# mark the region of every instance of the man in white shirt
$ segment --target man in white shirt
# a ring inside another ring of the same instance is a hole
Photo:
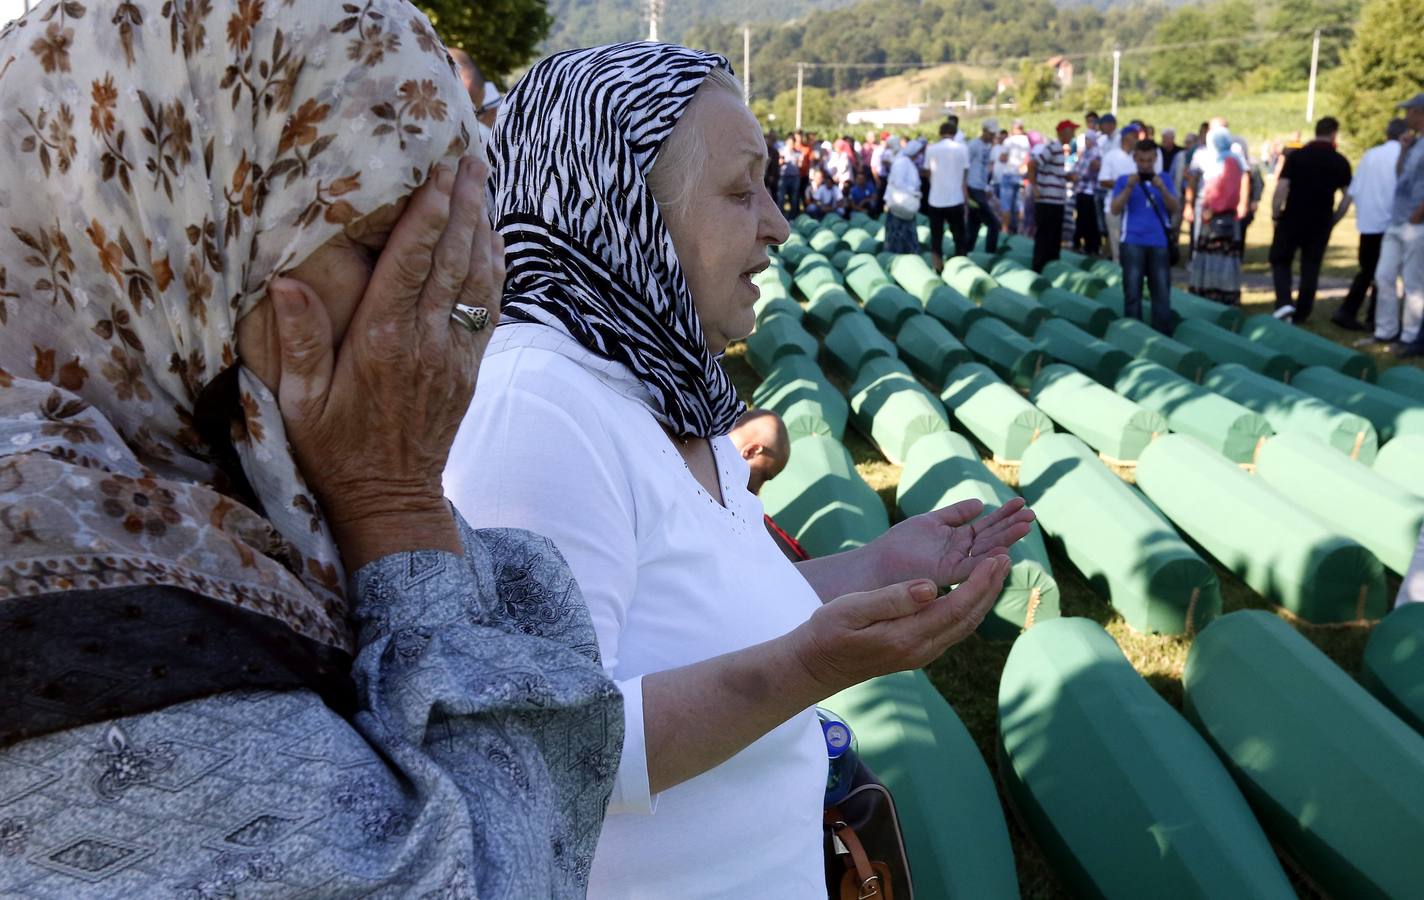
[[[966,217],[966,183],[969,160],[967,147],[954,139],[958,131],[957,118],[950,118],[939,127],[940,140],[926,150],[926,165],[930,178],[928,209],[931,234],[930,245],[934,268],[939,272],[943,267],[942,248],[945,223],[949,223],[953,244],[952,256],[968,253]]]
[[[1009,233],[1017,233],[1019,229],[1019,198],[1028,157],[1031,146],[1021,120],[1015,119],[1012,124],[1010,134],[1000,146],[999,158],[1003,168],[999,184],[1000,207],[1007,218]]]
[[[807,215],[819,220],[830,214],[844,215],[845,202],[843,194],[839,188],[828,180],[824,170],[820,168],[812,168],[811,173],[811,184],[807,189],[805,211]]]
[[[1376,271],[1383,239],[1389,223],[1397,177],[1396,170],[1401,150],[1399,138],[1408,130],[1404,119],[1396,118],[1389,122],[1386,131],[1386,141],[1366,151],[1355,171],[1349,192],[1356,209],[1356,223],[1360,236],[1358,252],[1359,270],[1340,309],[1332,317],[1332,323],[1347,330],[1373,331],[1374,310],[1378,291],[1374,284]],[[1371,298],[1364,325],[1356,317],[1368,293]]]

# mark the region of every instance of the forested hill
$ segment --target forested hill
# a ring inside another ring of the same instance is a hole
[[[548,10],[554,21],[544,45],[547,52],[646,37],[648,28],[645,16],[646,0],[548,0]],[[700,24],[717,23],[765,22],[772,20],[783,22],[817,11],[847,6],[856,0],[777,0],[773,8],[764,0],[666,0],[660,37],[664,40],[683,41],[690,29]]]

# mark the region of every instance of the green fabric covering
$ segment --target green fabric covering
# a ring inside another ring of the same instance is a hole
[[[826,284],[810,301],[805,308],[804,325],[817,334],[826,335],[838,319],[846,315],[861,313],[861,308],[842,287],[832,284]]]
[[[1061,258],[1046,265],[1042,276],[1047,278],[1054,287],[1075,292],[1089,298],[1094,297],[1109,286],[1105,280],[1085,271],[1074,263]]]
[[[855,255],[850,249],[841,249],[831,256],[831,262],[833,266],[839,270],[844,271],[851,260]]]
[[[790,270],[795,270],[804,259],[812,252],[810,248],[798,234],[793,233],[790,239],[779,247],[777,252],[778,258],[782,260]]]
[[[1304,391],[1342,409],[1364,416],[1375,426],[1381,444],[1385,444],[1398,434],[1424,434],[1424,406],[1385,388],[1362,381],[1319,366],[1310,366],[1300,371],[1293,380],[1294,385]]]
[[[829,258],[845,248],[839,237],[833,230],[824,228],[810,235],[808,242],[813,249]]]
[[[1020,234],[1001,235],[1000,245],[1004,254],[1015,252],[1022,253],[1032,253],[1034,246],[1033,238]]]
[[[944,284],[927,261],[917,255],[905,254],[893,257],[888,273],[900,286],[923,302],[925,298],[935,286],[940,286]]]
[[[1006,322],[1020,333],[1027,336],[1032,335],[1041,323],[1052,315],[1047,308],[1025,294],[1003,287],[998,287],[989,291],[983,298],[981,302],[983,309],[990,314]]]
[[[1136,475],[1138,486],[1182,531],[1264,597],[1311,623],[1341,622],[1382,616],[1386,605],[1383,570],[1377,558],[1333,523],[1322,520],[1260,477],[1249,474],[1197,440],[1184,434],[1162,437],[1142,453]]]
[[[888,529],[888,516],[880,497],[860,477],[846,448],[838,440],[820,435],[804,435],[793,440],[790,461],[781,474],[765,484],[760,495],[766,512],[813,556],[828,556],[869,543]]]
[[[764,291],[774,284],[782,291],[789,293],[792,285],[792,279],[790,274],[779,262],[777,257],[773,256],[767,268],[752,277],[751,281]]]
[[[1398,486],[1362,463],[1341,459],[1337,451],[1313,437],[1291,433],[1268,440],[1260,455],[1257,468],[1258,475],[1285,495],[1366,547],[1386,566],[1402,576],[1407,570],[1424,522],[1424,498],[1399,490]]]
[[[997,286],[997,282],[984,270],[967,257],[954,257],[946,262],[942,274],[944,282],[972,301],[980,301],[986,294]]]
[[[948,419],[943,407],[936,397],[918,383],[905,365],[898,359],[876,357],[868,360],[860,370],[850,390],[850,405],[853,421],[860,432],[869,438],[885,457],[893,463],[901,464],[912,446],[926,435],[949,429]]]
[[[1074,267],[1081,267],[1084,262],[1089,258],[1084,255],[1067,249],[1060,249],[1059,262],[1063,262]]]
[[[1012,249],[1002,255],[1001,259],[1010,261],[1025,269],[1029,268],[1032,264],[1033,258],[1033,252],[1031,248],[1029,249]]]
[[[1145,408],[1161,413],[1172,431],[1193,436],[1234,463],[1253,463],[1268,437],[1274,433],[1269,423],[1262,415],[1196,384],[1165,367],[1145,360],[1135,360],[1123,369],[1114,386],[1117,392]]]
[[[921,303],[897,285],[887,283],[877,287],[866,301],[864,310],[882,332],[893,339],[898,334],[901,327],[910,318],[924,315],[924,309]]]
[[[913,255],[900,255],[892,261],[891,276],[903,288],[922,303],[926,312],[935,317],[950,328],[961,339],[973,321],[986,313],[942,280],[925,260]]]
[[[1113,345],[1094,337],[1068,321],[1050,318],[1039,325],[1033,336],[1035,342],[1057,361],[1071,365],[1100,383],[1110,387],[1115,381],[1118,374],[1132,359],[1126,352]]]
[[[769,297],[763,296],[754,306],[757,324],[774,317],[787,317],[799,323],[804,318],[804,310],[801,305],[790,299],[785,295]]]
[[[1343,346],[1299,327],[1287,324],[1268,314],[1261,314],[1246,318],[1239,329],[1242,336],[1276,352],[1286,355],[1302,368],[1313,365],[1324,366],[1349,376],[1371,382],[1377,381],[1378,373],[1374,360],[1360,352]]]
[[[1041,436],[1053,432],[1054,426],[1050,418],[1002,381],[987,367],[978,363],[964,363],[950,372],[940,398],[953,417],[1000,461],[1015,462],[1021,459],[1024,450]]]
[[[1093,299],[1107,308],[1118,318],[1126,317],[1124,294],[1120,285],[1111,285],[1099,291]],[[1149,321],[1151,316],[1151,308],[1150,297],[1145,295],[1142,302],[1142,315]],[[1174,328],[1184,319],[1174,310],[1171,315],[1171,320]]]
[[[1038,296],[1038,301],[1054,315],[1067,321],[1093,336],[1099,338],[1103,337],[1115,318],[1111,310],[1078,293],[1056,287],[1049,287]]]
[[[1016,388],[1026,391],[1048,360],[1047,354],[1028,339],[997,318],[987,316],[972,324],[964,338],[965,345],[980,359],[986,362],[1002,377]]]
[[[1000,768],[1008,794],[1052,866],[1075,896],[1199,900],[1222,898],[1292,898],[1296,896],[1251,808],[1205,740],[1135,671],[1111,637],[1089,618],[1066,618],[1033,629],[1016,643],[1007,659],[999,689]]]
[[[1424,435],[1401,435],[1388,442],[1379,452],[1372,464],[1373,470],[1400,487],[1424,498],[1424,465],[1420,465],[1424,457]]]
[[[1005,271],[991,273],[1000,286],[1036,298],[1044,291],[1052,287],[1051,282],[1030,269],[1015,267]]]
[[[1045,367],[1033,383],[1029,399],[1058,424],[1113,461],[1126,462],[1136,460],[1148,444],[1168,431],[1167,422],[1161,414],[1141,407],[1066,365],[1055,364]]]
[[[862,759],[891,791],[902,828],[918,900],[950,900],[957,897],[981,900],[1016,900],[1019,896],[1016,871],[1007,826],[991,773],[967,729],[921,670],[882,676],[836,694],[820,704],[841,716],[851,726]]]
[[[1131,627],[1141,633],[1184,634],[1200,628],[1221,612],[1221,592],[1215,573],[1135,491],[1101,463],[1082,441],[1068,434],[1045,435],[1025,451],[1020,472],[1020,491],[1033,509],[1045,534],[1061,544],[1069,559],[1100,595],[1105,596]]]
[[[1400,364],[1389,368],[1379,375],[1378,382],[1379,386],[1424,405],[1424,370],[1408,365]]]
[[[898,356],[894,344],[879,331],[869,317],[857,311],[837,318],[824,340],[824,347],[827,355],[844,377],[854,378],[868,360],[877,356],[886,356],[894,359]]]
[[[1184,676],[1184,714],[1206,737],[1231,772],[1267,832],[1327,895],[1343,898],[1396,898],[1417,896],[1424,881],[1424,738],[1409,728],[1285,621],[1264,611],[1248,610],[1227,615],[1200,635],[1191,648]]]
[[[930,230],[927,224],[918,224],[916,230],[917,239],[920,247],[927,247],[930,239]]]
[[[783,420],[793,440],[803,434],[823,434],[839,440],[843,437],[849,411],[847,400],[825,377],[812,356],[790,355],[780,359],[753,392],[753,402],[755,406],[776,412]]]
[[[969,499],[978,499],[990,512],[1018,496],[988,471],[967,438],[949,431],[926,435],[908,452],[897,490],[897,507],[905,518],[926,513]],[[1008,549],[1013,565],[996,604],[976,630],[990,640],[1013,640],[1027,627],[1060,616],[1059,593],[1040,528],[1034,523],[1028,535]]]
[[[919,313],[905,321],[899,330],[896,340],[899,354],[913,371],[937,390],[943,388],[951,371],[956,367],[972,360],[972,354],[936,319],[923,313]]]
[[[1227,364],[1212,368],[1203,380],[1204,386],[1266,417],[1274,431],[1280,434],[1297,433],[1315,436],[1348,455],[1369,465],[1380,448],[1376,429],[1365,417],[1339,409],[1299,389],[1251,371],[1241,365]]]
[[[817,254],[807,257],[797,269],[794,278],[794,285],[807,300],[813,298],[818,290],[828,285],[843,285],[843,276],[829,261]]]
[[[853,226],[841,235],[841,239],[846,248],[855,254],[866,253],[876,253],[880,246],[870,232],[861,227]]]
[[[806,214],[802,213],[792,220],[791,224],[795,231],[799,233],[804,237],[808,237],[820,229],[820,222]]]
[[[818,351],[818,343],[792,316],[772,316],[759,323],[755,331],[747,340],[747,361],[758,374],[765,376],[783,356],[794,354],[804,355],[814,360]]]
[[[813,359],[800,356],[783,357],[753,393],[753,405],[777,412],[782,418],[792,439],[802,434],[824,434],[839,439],[843,436],[848,414],[848,405],[843,395],[828,382]]]
[[[852,211],[847,219],[851,227],[863,229],[871,233],[882,224],[876,219],[861,211]]]
[[[1102,259],[1087,259],[1083,265],[1085,271],[1102,280],[1110,287],[1120,287],[1122,279],[1122,271],[1120,266],[1110,260]]]
[[[1424,734],[1424,603],[1405,603],[1386,616],[1374,629],[1365,648],[1359,680],[1370,692],[1417,732]]]
[[[891,283],[891,279],[873,256],[865,253],[853,257],[844,272],[846,287],[863,303],[867,302],[877,288]]]
[[[990,269],[998,258],[998,254],[990,254],[980,249],[968,254],[967,258],[986,272]],[[982,248],[982,241],[980,245]]]
[[[1106,330],[1104,339],[1136,357],[1158,363],[1195,382],[1200,382],[1212,364],[1210,358],[1203,353],[1162,334],[1143,322],[1134,319],[1120,318],[1113,321]]]
[[[1245,316],[1239,307],[1229,306],[1190,293],[1174,286],[1171,290],[1171,303],[1174,311],[1183,318],[1206,321],[1232,332],[1239,332]]]
[[[1268,347],[1236,334],[1204,320],[1189,320],[1182,321],[1174,330],[1173,339],[1200,350],[1218,364],[1237,363],[1254,371],[1283,382],[1288,382],[1299,368],[1288,356],[1274,351]]]
[[[844,235],[849,230],[851,226],[848,221],[837,216],[829,216],[822,220],[822,227],[830,230],[838,236]]]

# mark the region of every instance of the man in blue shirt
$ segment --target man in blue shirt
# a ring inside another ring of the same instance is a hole
[[[996,254],[1001,226],[997,210],[997,196],[990,188],[991,177],[995,147],[994,138],[998,131],[998,120],[991,118],[983,121],[980,135],[968,143],[969,166],[966,181],[970,201],[969,222],[969,242],[973,243],[982,226],[987,225],[985,248],[988,253]]]
[[[1166,335],[1171,334],[1169,225],[1178,205],[1169,173],[1155,173],[1158,148],[1154,141],[1147,139],[1138,142],[1131,155],[1137,172],[1118,177],[1114,185],[1110,210],[1113,216],[1121,218],[1120,260],[1123,272],[1124,312],[1126,317],[1142,319],[1143,278],[1147,279],[1151,296],[1151,324],[1154,329]]]
[[[1424,279],[1424,142],[1419,139],[1424,129],[1424,92],[1401,104],[1409,130],[1400,139],[1402,149],[1397,166],[1397,177],[1390,222],[1382,245],[1376,277],[1378,291],[1375,338],[1380,341],[1388,340],[1400,324],[1400,297],[1396,281],[1402,278],[1404,286],[1402,326],[1399,330],[1400,339],[1405,346],[1399,351],[1401,356],[1424,356]]]

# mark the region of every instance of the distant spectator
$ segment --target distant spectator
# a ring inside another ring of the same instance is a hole
[[[477,118],[483,130],[483,138],[488,141],[489,134],[495,125],[498,110],[503,101],[503,95],[493,81],[485,81],[482,104],[478,112]]]
[[[1036,231],[1034,236],[1033,269],[1041,273],[1048,262],[1058,259],[1061,251],[1064,211],[1067,200],[1067,180],[1064,146],[1072,141],[1078,125],[1070,120],[1064,120],[1057,123],[1057,140],[1045,140],[1035,150],[1029,161],[1028,180],[1030,184],[1035,212]]]
[[[1102,236],[1099,226],[1099,212],[1097,208],[1098,176],[1102,162],[1097,133],[1092,126],[1097,120],[1096,114],[1089,113],[1089,127],[1084,136],[1077,142],[1078,154],[1073,167],[1074,230],[1072,244],[1076,251],[1095,258],[1100,253]]]
[[[788,218],[795,218],[800,214],[802,194],[801,187],[801,164],[803,151],[800,141],[800,132],[794,132],[781,151],[780,181],[777,196],[778,202]]]
[[[1000,147],[1000,161],[1003,165],[998,187],[1000,204],[1007,220],[1008,233],[1016,233],[1019,229],[1018,203],[1024,180],[1023,176],[1031,146],[1022,121],[1017,119],[1012,123],[1011,131]]]
[[[870,180],[866,169],[862,168],[856,172],[854,182],[847,196],[847,208],[851,211],[858,211],[877,218],[880,212],[880,206],[878,194],[875,184]]]
[[[811,171],[811,184],[806,193],[806,214],[818,220],[832,214],[844,215],[845,200],[840,188],[831,182],[823,169],[817,167]]]
[[[930,249],[934,268],[938,271],[943,269],[942,249],[945,226],[948,222],[953,243],[953,255],[967,254],[966,187],[969,158],[968,148],[954,139],[958,129],[957,119],[944,122],[939,129],[940,140],[926,148],[926,167],[930,173],[929,200]]]
[[[1348,189],[1351,182],[1351,164],[1334,148],[1339,125],[1332,116],[1318,122],[1313,142],[1287,156],[1273,199],[1273,217],[1277,225],[1269,256],[1275,291],[1275,317],[1300,324],[1307,320],[1312,310],[1321,266],[1333,227],[1344,217],[1351,203]],[[1296,300],[1292,302],[1292,267],[1297,251],[1300,255],[1300,283]],[[1334,199],[1337,192],[1342,195],[1337,207]]]
[[[1375,276],[1385,232],[1388,228],[1397,179],[1396,169],[1401,153],[1400,139],[1408,129],[1404,119],[1396,118],[1388,123],[1385,142],[1366,151],[1356,169],[1349,191],[1356,208],[1356,224],[1359,235],[1358,261],[1359,269],[1341,306],[1332,318],[1333,323],[1348,330],[1373,332],[1378,289],[1375,285]],[[1368,293],[1370,302],[1365,318],[1368,324],[1361,324],[1356,317]]]
[[[849,139],[842,138],[836,141],[834,148],[826,163],[825,169],[832,183],[843,192],[848,189],[852,181],[856,166],[854,150]]]
[[[999,233],[1001,228],[997,197],[993,187],[993,157],[995,150],[995,136],[998,130],[998,120],[990,118],[983,122],[980,135],[968,143],[969,168],[966,181],[970,204],[969,229],[966,243],[972,247],[982,226],[986,226],[985,248],[991,255],[997,252]]]
[[[460,48],[448,48],[449,52],[458,69],[461,80],[478,116],[481,111],[483,101],[485,80],[481,70],[468,52]]]
[[[1170,334],[1172,329],[1170,302],[1170,221],[1179,206],[1170,175],[1155,172],[1157,144],[1149,139],[1137,142],[1133,152],[1136,169],[1131,175],[1120,176],[1115,184],[1111,210],[1122,222],[1121,254],[1125,316],[1142,320],[1143,279],[1147,279],[1152,301],[1151,327],[1164,334]]]
[[[1105,153],[1100,166],[1098,176],[1099,187],[1109,193],[1114,190],[1119,178],[1133,174],[1137,168],[1132,153],[1141,135],[1140,128],[1130,125],[1122,129],[1116,146]],[[1121,224],[1120,217],[1112,213],[1110,206],[1105,212],[1106,234],[1108,239],[1109,257],[1115,261],[1119,260],[1119,251]]]
[[[1424,129],[1424,92],[1401,104],[1409,130],[1401,139],[1401,157],[1396,169],[1397,180],[1390,222],[1382,246],[1376,277],[1379,294],[1376,310],[1375,337],[1386,341],[1396,330],[1405,345],[1400,351],[1402,356],[1416,356],[1424,352],[1424,269],[1424,142],[1419,139]],[[1398,281],[1401,277],[1404,285],[1403,322],[1401,327]]]
[[[886,252],[900,254],[921,252],[916,226],[916,217],[920,203],[921,183],[919,171],[915,158],[923,146],[924,141],[916,140],[901,148],[892,136],[892,146],[896,151],[888,176],[883,200],[886,208],[884,248]]]
[[[1241,274],[1245,233],[1241,223],[1248,209],[1250,184],[1245,161],[1232,151],[1232,136],[1224,126],[1208,132],[1207,148],[1198,148],[1192,163],[1197,170],[1197,206],[1185,211],[1186,222],[1195,222],[1195,243],[1189,269],[1189,285],[1193,293],[1227,305],[1238,306],[1241,298]]]
[[[1176,141],[1176,129],[1168,127],[1163,129],[1159,147],[1162,159],[1162,171],[1168,173],[1172,172],[1175,159],[1184,150]]]

